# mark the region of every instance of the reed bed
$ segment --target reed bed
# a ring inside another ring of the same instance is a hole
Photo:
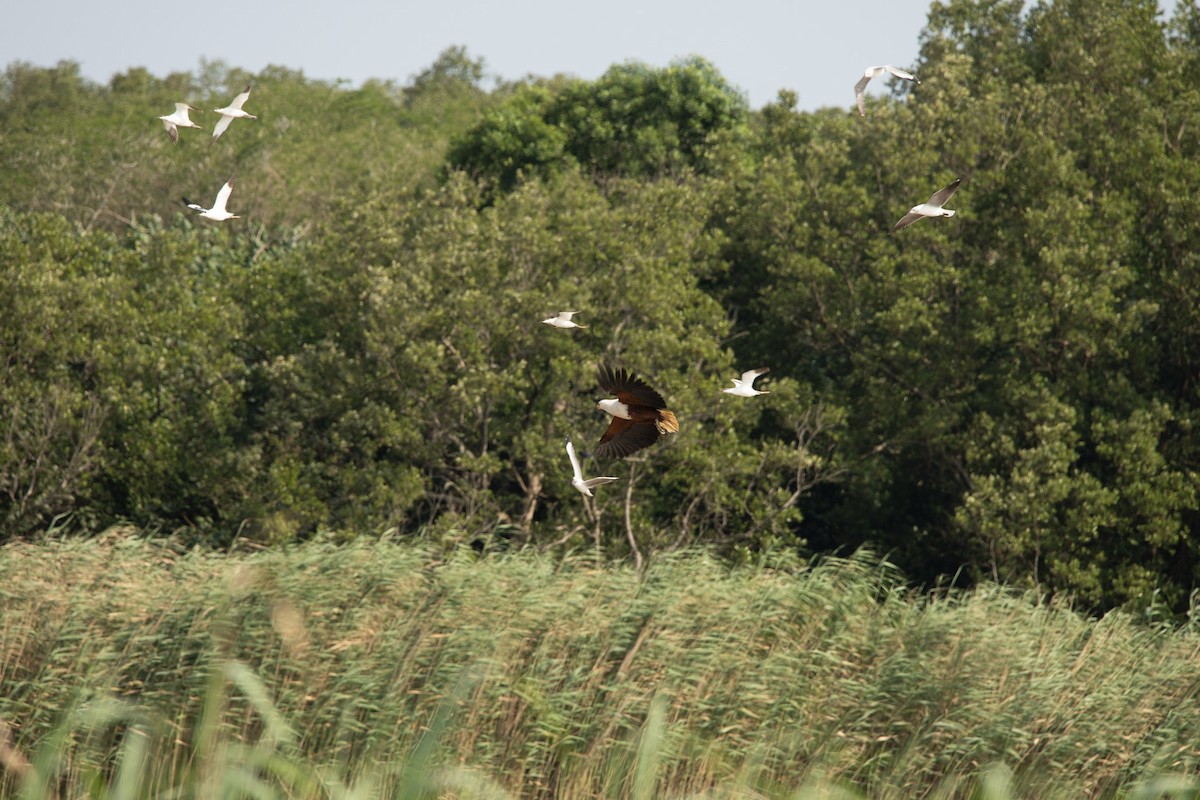
[[[192,550],[118,531],[97,540],[60,540],[0,547],[0,746],[4,796],[498,797],[514,798],[785,797],[1200,797],[1200,637],[1191,631],[1146,626],[1118,612],[1096,619],[991,585],[962,593],[914,594],[887,562],[867,553],[806,565],[791,561],[733,568],[701,551],[658,556],[641,575],[629,567],[536,552],[449,555],[394,541],[318,542],[240,554]]]

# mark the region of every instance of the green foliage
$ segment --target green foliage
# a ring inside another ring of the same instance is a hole
[[[677,62],[662,70],[635,63],[614,66],[594,83],[576,82],[564,87],[549,110],[548,121],[568,132],[568,150],[585,172],[637,176],[656,176],[703,168],[705,152],[719,133],[736,128],[745,122],[746,100],[704,59],[695,57]]]
[[[563,166],[568,133],[545,119],[553,100],[552,92],[537,86],[521,87],[500,106],[486,113],[481,121],[453,143],[448,162],[456,169],[462,170],[475,177],[492,181],[503,191],[511,190],[523,173],[547,178]]]
[[[1194,169],[1162,126],[1180,110],[1176,73],[1188,57],[1182,40],[1168,41],[1150,3],[1116,1],[1103,4],[1045,3],[1023,18],[1020,3],[935,3],[922,43],[921,79],[905,103],[874,107],[867,120],[791,113],[787,97],[763,110],[760,167],[733,178],[724,214],[730,222],[726,259],[746,274],[713,287],[747,326],[739,351],[794,363],[822,401],[848,412],[842,454],[856,456],[841,483],[817,494],[806,507],[808,542],[818,547],[873,540],[930,581],[967,563],[975,573],[1075,594],[1099,605],[1142,599],[1157,587],[1181,610],[1196,584],[1194,538],[1197,463],[1190,434],[1196,401],[1174,331],[1193,323],[1187,249],[1168,250],[1160,224],[1192,193]],[[883,234],[904,209],[956,176],[966,176],[953,224],[921,224],[889,238]]]
[[[1056,604],[986,586],[971,592],[913,596],[894,567],[864,553],[805,566],[790,555],[732,569],[700,551],[656,557],[641,576],[629,567],[527,552],[479,558],[466,549],[445,558],[409,544],[315,542],[239,555],[177,548],[113,530],[100,541],[60,540],[0,547],[0,578],[6,613],[0,631],[0,721],[0,761],[30,765],[0,773],[0,793],[35,797],[48,786],[73,795],[101,790],[111,797],[250,793],[267,797],[696,797],[918,797],[1193,797],[1197,789],[1200,731],[1195,682],[1196,631],[1148,627],[1118,612],[1095,620]]]
[[[483,68],[461,49],[451,48],[407,87],[371,80],[358,89],[305,78],[302,72],[271,66],[256,76],[218,61],[203,61],[197,75],[176,73],[160,80],[139,67],[114,76],[106,87],[85,81],[72,61],[46,70],[18,62],[8,65],[0,79],[0,160],[7,166],[0,202],[20,209],[62,213],[89,228],[124,229],[154,215],[167,220],[181,212],[180,196],[212,197],[224,179],[235,173],[239,179],[230,207],[266,231],[303,232],[325,213],[338,193],[355,186],[415,185],[432,182],[449,138],[469,126],[490,100],[475,84]],[[247,109],[259,118],[240,122],[210,147],[210,134],[217,117],[211,111],[224,105],[249,82],[254,88]],[[187,102],[197,109],[191,118],[205,130],[183,130],[178,143],[171,144],[157,116],[171,112],[174,102]]]
[[[537,84],[518,87],[511,97],[456,140],[448,156],[449,165],[509,192],[520,175],[550,176],[569,166],[577,166],[586,174],[596,176],[653,177],[705,169],[707,152],[721,134],[744,126],[747,110],[745,99],[705,60],[693,57],[661,70],[634,62],[614,66],[595,82],[571,81],[559,87]]]
[[[849,109],[797,114],[790,92],[756,113],[708,62],[693,58],[662,69],[623,63],[593,82],[559,77],[482,90],[484,63],[453,47],[408,83],[325,84],[278,66],[254,76],[217,61],[161,79],[135,68],[96,87],[69,61],[47,69],[12,63],[0,82],[0,156],[11,169],[0,189],[4,344],[1,538],[26,535],[67,516],[91,531],[121,518],[223,544],[241,536],[264,542],[387,529],[448,544],[586,547],[641,563],[658,550],[708,542],[739,561],[778,545],[823,553],[868,542],[890,553],[917,582],[994,579],[1078,598],[1089,606],[1189,609],[1200,581],[1200,464],[1199,145],[1200,11],[1185,2],[1164,22],[1150,0],[1020,2],[936,2],[921,40],[920,85],[901,83],[863,119]],[[586,502],[570,488],[562,442],[569,433],[584,452],[599,435],[594,366],[604,360],[640,373],[665,395],[682,431],[628,462],[584,465],[621,478]],[[154,117],[179,99],[210,109],[252,79],[257,120],[238,124],[210,148],[202,131],[171,146]],[[233,171],[240,222],[217,228],[179,217],[179,195],[210,193]],[[887,234],[903,211],[958,176],[957,215]],[[746,402],[719,392],[733,374],[768,365],[770,394]],[[589,328],[558,332],[537,321],[570,307]]]
[[[0,214],[0,281],[0,409],[0,519],[8,536],[31,533],[77,508],[100,473],[107,453],[100,436],[116,400],[100,384],[123,338],[118,322],[122,309],[121,277],[108,267],[122,257],[110,236],[78,236],[60,216]]]

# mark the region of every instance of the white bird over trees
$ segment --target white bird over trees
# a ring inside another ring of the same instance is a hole
[[[887,72],[899,78],[920,83],[911,73],[890,65],[868,67],[855,86],[856,101],[861,116],[866,116],[864,97],[865,88],[873,78]]]
[[[592,489],[597,486],[620,480],[616,477],[602,476],[589,479],[583,479],[581,467],[576,454],[571,437],[567,435],[566,440],[566,449],[573,471],[572,486],[586,497],[593,497]]]
[[[906,215],[896,222],[891,231],[893,233],[925,217],[952,217],[956,212],[952,210],[943,208],[944,204],[950,199],[960,186],[963,178],[959,178],[952,183],[934,193],[926,202],[913,207]]]
[[[169,115],[164,115],[158,117],[162,122],[172,142],[178,142],[178,127],[198,128],[202,127],[192,122],[189,117],[189,111],[194,111],[195,109],[185,103],[175,103],[175,112]]]
[[[722,391],[729,394],[742,397],[752,397],[770,392],[753,389],[753,382],[760,376],[770,371],[769,368],[760,368],[747,371],[743,373],[740,379],[731,379],[735,387],[723,389]]]
[[[577,328],[585,329],[587,326],[580,325],[571,320],[571,317],[580,312],[576,311],[561,311],[555,316],[542,320],[543,323],[562,329]]]
[[[199,205],[190,201],[184,196],[183,201],[189,208],[198,211],[201,217],[216,221],[241,218],[237,215],[230,213],[225,209],[232,190],[232,176],[221,188],[218,192],[212,208],[206,209]]]
[[[211,141],[215,142],[229,126],[234,118],[241,118],[256,119],[256,116],[246,112],[241,108],[250,96],[251,86],[247,85],[242,93],[238,94],[228,106],[214,110],[222,115],[215,127]]]

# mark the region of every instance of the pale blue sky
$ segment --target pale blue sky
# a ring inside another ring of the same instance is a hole
[[[347,79],[356,85],[370,77],[404,82],[428,65],[448,46],[465,45],[472,56],[485,59],[488,74],[507,79],[562,73],[593,79],[613,64],[633,59],[663,67],[676,57],[698,54],[708,59],[758,107],[774,99],[781,87],[798,91],[801,109],[853,104],[853,84],[867,65],[888,63],[911,66],[918,54],[918,35],[926,22],[928,0],[597,0],[585,3],[568,0],[425,0],[421,2],[374,0],[207,1],[189,0],[15,0],[0,27],[0,63],[20,60],[46,67],[66,58],[80,63],[85,76],[100,83],[131,67],[142,66],[161,77],[173,71],[196,71],[202,57],[257,72],[270,63],[302,70],[310,79]]]
[[[832,105],[849,108],[853,102],[853,85],[867,65],[913,66],[918,53],[918,37],[926,22],[929,0],[662,0],[524,0],[515,3],[490,0],[338,0],[113,0],[14,0],[0,26],[0,64],[22,60],[46,67],[64,59],[77,60],[88,78],[101,82],[131,67],[144,66],[156,75],[197,70],[201,59],[220,60],[255,73],[270,63],[303,71],[310,79],[344,79],[356,85],[368,78],[392,79],[404,84],[448,46],[465,45],[472,56],[485,59],[489,75],[505,79],[566,73],[593,80],[613,64],[632,59],[663,67],[675,58],[697,53],[711,61],[730,82],[742,89],[755,109],[774,99],[781,87],[797,90],[802,110]],[[872,83],[871,92],[885,92],[884,80]]]

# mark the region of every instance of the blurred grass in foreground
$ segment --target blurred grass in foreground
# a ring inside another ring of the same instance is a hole
[[[744,797],[1200,798],[1200,635],[1146,626],[1118,613],[1096,620],[990,586],[964,594],[913,596],[888,564],[865,553],[808,567],[791,562],[731,569],[700,551],[658,557],[642,578],[628,567],[534,553],[439,558],[430,550],[391,542],[315,543],[251,553],[183,552],[118,531],[101,540],[8,545],[0,550],[0,716],[9,728],[0,750],[3,796],[42,797]]]

